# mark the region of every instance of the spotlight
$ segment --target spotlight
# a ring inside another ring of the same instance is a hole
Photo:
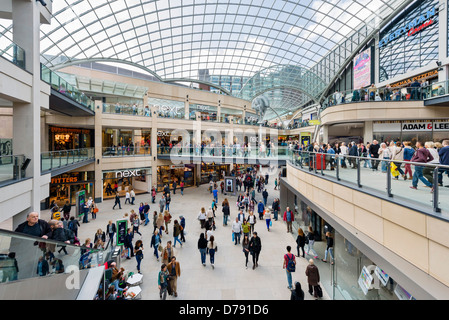
[[[441,67],[442,63],[439,61],[436,62],[436,63],[438,67]]]
[[[45,7],[47,5],[45,1],[43,0],[36,0],[36,1],[41,3],[43,7],[44,6]]]

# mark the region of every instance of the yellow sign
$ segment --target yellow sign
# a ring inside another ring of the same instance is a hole
[[[433,78],[434,76],[438,76],[438,70],[436,69],[431,71],[430,71],[416,76],[411,78],[406,79],[395,83],[390,85],[393,88],[398,87],[402,87],[412,83],[416,80],[419,80]]]
[[[321,124],[320,120],[308,120],[309,124],[312,125],[320,125]]]

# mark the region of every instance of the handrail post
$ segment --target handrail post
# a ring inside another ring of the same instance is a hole
[[[433,177],[433,193],[432,197],[433,203],[433,208],[435,212],[441,212],[441,208],[439,208],[439,194],[438,175],[439,171],[438,167],[436,167],[434,168]]]
[[[357,174],[357,184],[359,188],[362,187],[361,182],[361,178],[360,159],[359,157],[356,158]]]
[[[391,162],[389,161],[387,161],[387,193],[388,197],[393,197],[393,194],[391,192]],[[384,159],[383,161],[385,161]]]
[[[336,165],[336,177],[338,181],[340,181],[339,172],[340,162],[339,155],[337,154],[335,155]]]

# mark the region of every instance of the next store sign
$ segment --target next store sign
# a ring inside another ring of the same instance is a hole
[[[406,34],[409,36],[411,36],[419,32],[424,29],[433,24],[433,19],[430,19],[438,13],[436,8],[434,7],[425,14],[421,15],[412,21],[408,23],[403,27],[397,29],[396,31],[392,32],[379,41],[378,47],[380,48],[399,37]]]

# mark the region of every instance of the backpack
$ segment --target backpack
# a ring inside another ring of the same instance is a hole
[[[287,260],[287,265],[286,267],[287,271],[291,272],[295,272],[295,270],[296,266],[294,262],[294,257],[290,258],[289,254],[286,254],[288,261]]]

